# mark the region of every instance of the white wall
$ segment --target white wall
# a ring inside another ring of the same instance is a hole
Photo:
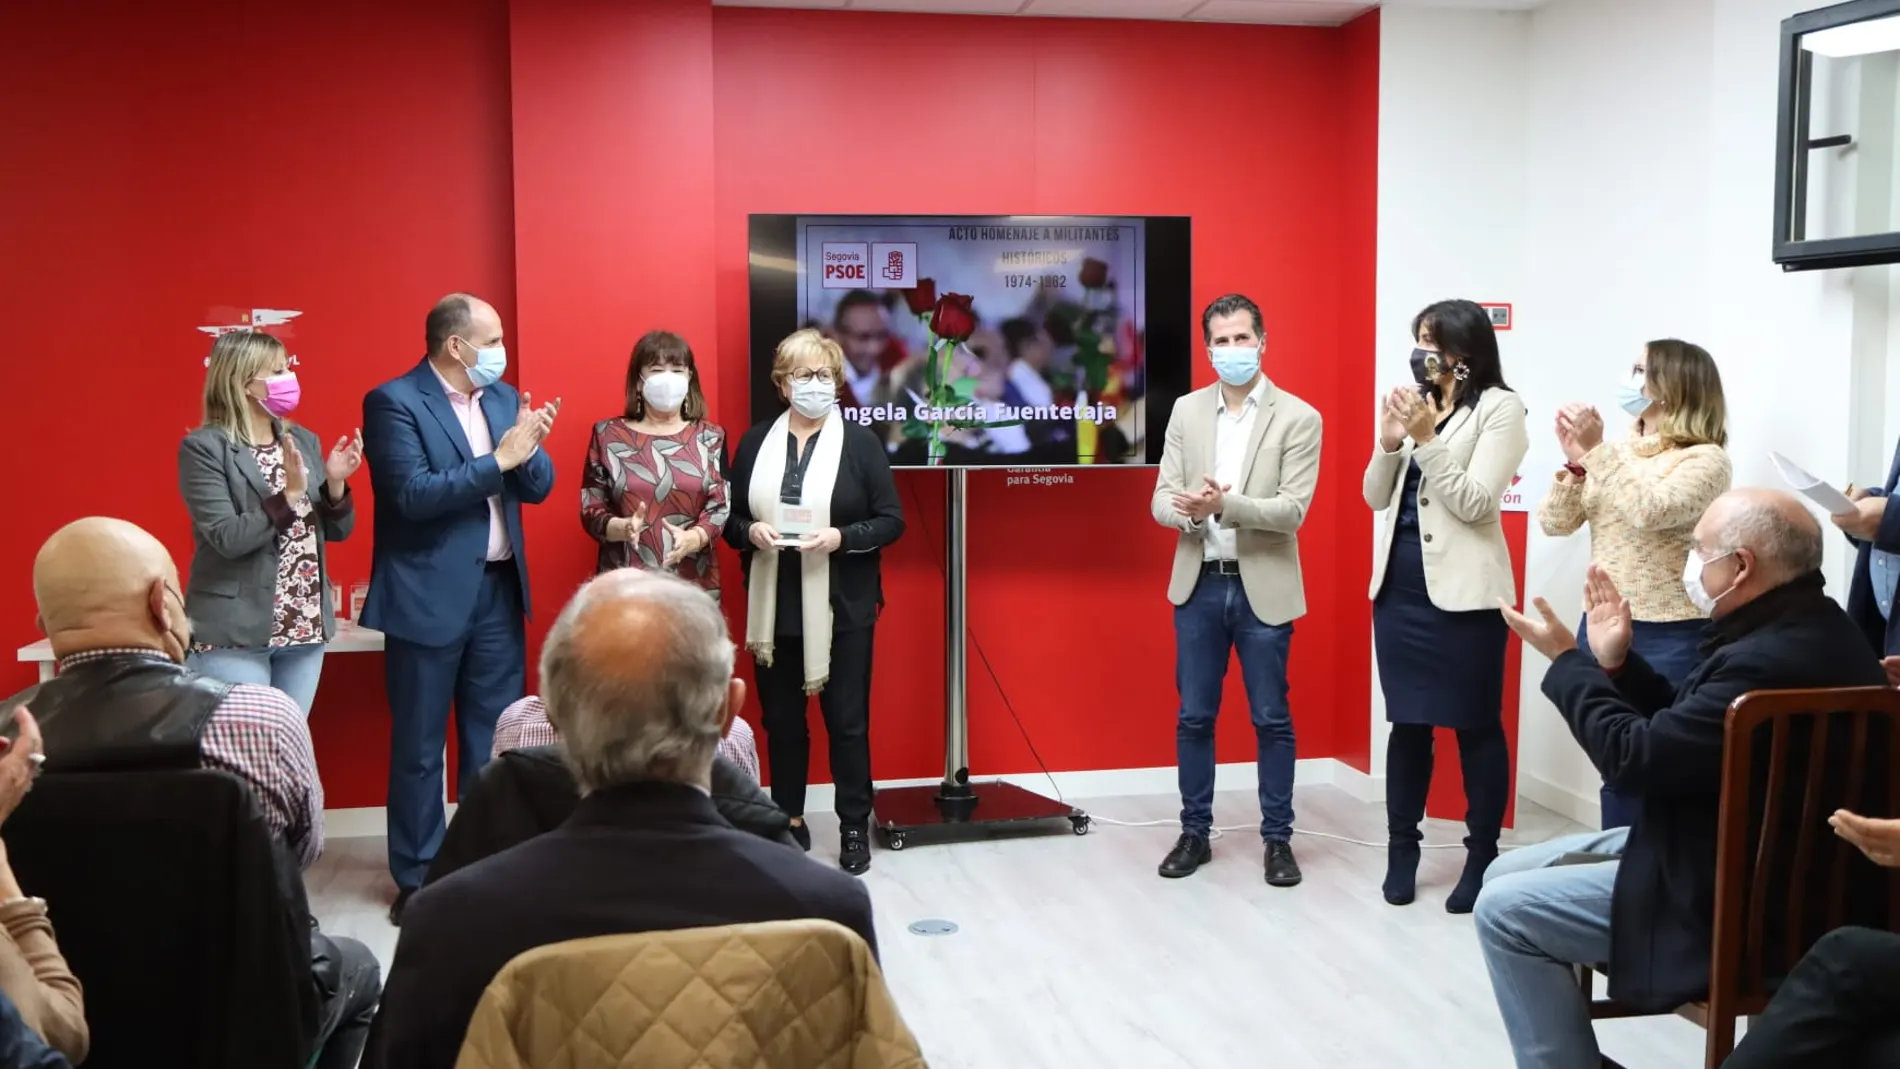
[[[1559,0],[1520,19],[1516,34],[1478,33],[1485,17],[1466,12],[1387,10],[1384,39],[1381,122],[1380,321],[1398,334],[1422,290],[1516,303],[1517,324],[1505,348],[1505,374],[1531,407],[1533,448],[1526,468],[1555,468],[1560,461],[1549,426],[1556,406],[1574,400],[1597,404],[1614,421],[1613,388],[1647,339],[1676,335],[1709,347],[1723,370],[1737,485],[1777,485],[1766,454],[1775,449],[1838,481],[1874,482],[1883,476],[1899,423],[1890,418],[1900,374],[1890,374],[1900,323],[1888,268],[1786,274],[1770,261],[1779,20],[1818,3],[1795,0]],[[1595,820],[1597,777],[1540,691],[1544,660],[1527,649],[1523,675],[1519,772],[1521,792],[1580,819]],[[1531,523],[1526,586],[1569,616],[1577,613],[1588,535],[1546,539]],[[1516,206],[1498,204],[1511,190],[1489,179],[1448,191],[1447,182],[1493,167],[1520,176]],[[1844,598],[1849,559],[1841,539],[1829,539],[1828,568],[1832,592]],[[1477,254],[1416,256],[1429,226],[1442,242],[1474,246]],[[1441,132],[1437,160],[1418,158],[1422,130]],[[1447,85],[1466,87],[1462,108],[1444,98]],[[1511,272],[1501,279],[1473,269],[1480,264]],[[1456,39],[1426,70],[1426,54]]]
[[[1487,302],[1521,301],[1524,270],[1526,83],[1531,15],[1517,12],[1385,8],[1381,13],[1378,242],[1376,312],[1378,319],[1377,381],[1382,392],[1411,381],[1409,323],[1418,310],[1437,300],[1460,297]],[[1375,658],[1372,713],[1373,777],[1382,783],[1387,726]],[[1508,380],[1519,362],[1515,331],[1500,334]],[[1364,443],[1369,458],[1374,443]]]

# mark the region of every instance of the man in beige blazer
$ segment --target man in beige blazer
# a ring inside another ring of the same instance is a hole
[[[1294,621],[1306,612],[1296,538],[1317,485],[1323,422],[1314,407],[1274,385],[1260,369],[1265,337],[1260,309],[1244,295],[1232,294],[1217,299],[1203,313],[1204,338],[1219,381],[1182,398],[1172,410],[1151,510],[1156,523],[1180,531],[1168,594],[1175,607],[1178,688],[1177,761],[1182,804],[1182,835],[1158,868],[1162,877],[1185,878],[1211,859],[1210,837],[1215,773],[1214,730],[1231,650],[1238,653],[1257,741],[1257,769],[1267,883],[1290,888],[1302,879],[1290,844],[1296,739],[1287,701],[1287,663]]]

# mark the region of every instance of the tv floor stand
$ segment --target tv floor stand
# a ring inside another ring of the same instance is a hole
[[[1066,821],[1075,835],[1087,833],[1091,818],[1082,810],[1006,782],[972,783],[968,769],[966,565],[967,470],[959,467],[947,470],[945,579],[946,589],[945,767],[941,784],[879,790],[874,803],[876,835],[885,849],[903,850],[914,836],[917,842],[974,839]]]

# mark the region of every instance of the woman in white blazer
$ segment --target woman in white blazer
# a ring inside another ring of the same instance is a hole
[[[1393,390],[1381,406],[1380,439],[1365,472],[1363,490],[1368,506],[1382,513],[1371,589],[1376,656],[1391,730],[1386,760],[1389,843],[1384,898],[1396,906],[1414,900],[1423,820],[1433,767],[1433,731],[1440,727],[1456,730],[1467,801],[1467,858],[1462,876],[1445,904],[1450,913],[1470,912],[1497,846],[1510,789],[1509,756],[1501,720],[1508,629],[1497,609],[1500,599],[1516,603],[1515,575],[1499,517],[1501,501],[1528,450],[1525,405],[1503,381],[1495,333],[1484,310],[1468,300],[1431,304],[1413,319],[1412,371],[1418,384]]]

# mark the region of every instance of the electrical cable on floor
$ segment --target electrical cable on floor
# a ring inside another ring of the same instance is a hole
[[[970,645],[983,665],[1000,699],[1014,721],[1040,772],[1048,781],[1059,803],[1067,804],[1058,783],[1037,749],[1022,719],[1015,709],[965,613],[965,628]],[[1180,820],[1123,821],[1088,812],[1089,823],[1127,828],[1180,827]],[[1292,833],[1305,837],[1325,839],[1368,848],[1385,848],[1388,843],[1360,840],[1331,833],[1311,831],[1295,827]],[[941,575],[948,579],[947,564],[927,525],[919,523]],[[1211,828],[1209,839],[1222,839],[1224,832],[1256,830],[1257,824]],[[1421,844],[1421,850],[1464,850],[1464,843]],[[1506,851],[1533,844],[1501,844],[1500,851]],[[918,512],[921,516],[921,500],[917,499]]]

